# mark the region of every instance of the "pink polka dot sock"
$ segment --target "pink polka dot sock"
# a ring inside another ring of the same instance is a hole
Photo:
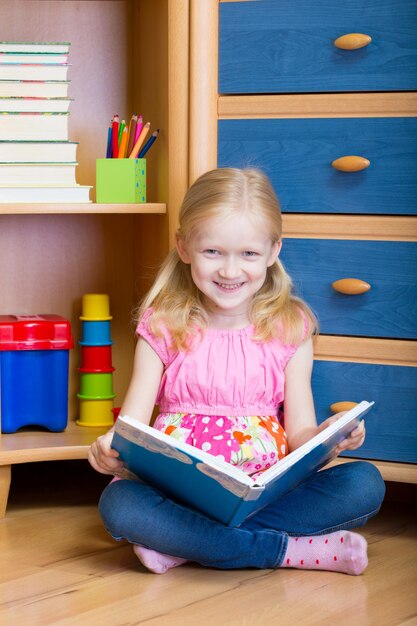
[[[367,542],[362,536],[356,533],[347,531],[340,531],[323,535],[297,537],[289,537],[287,549],[281,568],[314,569],[340,572],[353,575],[360,575],[368,565],[367,552]]]
[[[162,574],[170,569],[181,565],[187,562],[187,560],[182,558],[163,554],[144,547],[140,545],[134,545],[133,550],[140,561],[146,568],[154,573]]]

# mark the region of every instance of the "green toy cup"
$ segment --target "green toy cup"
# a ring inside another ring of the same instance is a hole
[[[113,390],[113,377],[112,373],[90,373],[82,372],[80,375],[80,391],[78,395],[79,399],[111,399],[115,397]]]

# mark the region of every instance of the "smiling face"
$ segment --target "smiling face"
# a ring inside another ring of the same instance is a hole
[[[249,310],[252,299],[264,284],[268,268],[275,262],[281,247],[281,242],[273,242],[264,224],[257,223],[246,214],[233,211],[227,218],[213,218],[206,220],[186,242],[177,236],[177,249],[183,262],[190,265],[191,273],[194,282],[204,297],[203,301],[212,324],[222,324],[222,318],[231,318],[227,327],[242,327],[249,323]]]

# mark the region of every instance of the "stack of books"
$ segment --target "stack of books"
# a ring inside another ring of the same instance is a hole
[[[90,187],[76,184],[76,151],[78,143],[68,140],[68,126],[70,99],[68,95],[69,82],[67,78],[68,68],[69,43],[36,43],[0,42],[0,203],[80,203],[89,202]]]

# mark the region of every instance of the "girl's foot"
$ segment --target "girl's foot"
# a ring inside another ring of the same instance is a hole
[[[280,567],[284,567],[304,569],[315,569],[340,572],[353,575],[360,575],[366,568],[368,563],[367,554],[367,542],[362,536],[356,533],[347,531],[340,531],[324,535],[296,537],[289,537],[286,554]]]
[[[168,555],[157,552],[139,545],[134,545],[133,550],[140,561],[146,568],[154,573],[161,574],[172,568],[179,566],[187,562],[187,560],[182,558]]]

